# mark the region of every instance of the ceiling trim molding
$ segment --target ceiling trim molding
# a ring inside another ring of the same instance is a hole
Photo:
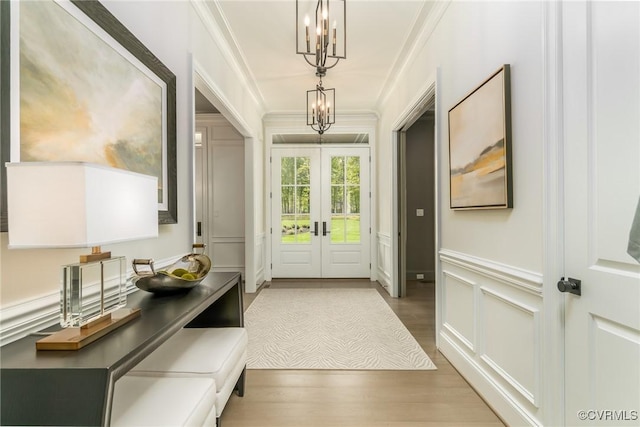
[[[409,65],[414,60],[414,55],[418,49],[425,45],[437,27],[444,14],[453,0],[436,1],[431,9],[425,11],[424,5],[418,18],[423,20],[423,24],[418,31],[414,28],[409,39],[411,39],[412,35],[418,32],[414,39],[413,43],[404,46],[385,83],[376,103],[376,109],[382,112],[382,107],[387,101],[389,97],[394,91]],[[426,18],[422,15],[426,13]]]
[[[371,112],[373,113],[336,114],[336,124],[332,125],[332,129],[335,127],[341,127],[356,124],[363,125],[361,124],[374,125],[378,123],[378,114]],[[301,129],[307,128],[306,123],[306,113],[268,113],[263,116],[263,122],[265,126],[275,126],[286,123],[287,124],[294,122],[300,122]]]
[[[247,64],[232,34],[229,30],[228,23],[217,2],[205,2],[197,0],[190,0],[193,9],[201,20],[205,28],[220,48],[224,56],[227,60],[229,64],[235,71],[263,115],[266,110],[265,101]],[[215,8],[213,11],[207,4],[212,4]]]
[[[348,110],[336,109],[336,118],[341,117],[366,116],[373,116],[379,119],[380,115],[378,111],[372,110]],[[262,117],[285,116],[300,116],[304,122],[306,119],[306,114],[304,111],[296,110],[271,110]]]

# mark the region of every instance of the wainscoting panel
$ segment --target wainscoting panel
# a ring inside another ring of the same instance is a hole
[[[519,425],[541,425],[540,397],[543,347],[541,327],[542,311],[542,275],[521,269],[449,250],[441,250],[439,256],[441,265],[442,317],[440,328],[440,350],[491,405],[503,415],[508,424]]]
[[[481,324],[483,325],[483,342],[481,358],[492,370],[517,390],[525,398],[535,405],[539,406],[539,390],[540,332],[540,322],[538,310],[522,304],[487,288],[481,288],[480,309]]]
[[[390,235],[378,232],[377,235],[377,254],[378,276],[378,280],[382,286],[390,292],[392,281],[392,270],[393,272],[392,263],[393,265],[391,246],[391,237]]]
[[[231,272],[240,271],[244,276],[244,271],[245,243],[244,238],[218,238],[211,238],[211,247],[212,271],[219,272]]]
[[[261,233],[256,235],[255,244],[255,257],[256,283],[257,287],[265,281],[265,257],[266,233]]]
[[[475,283],[449,271],[443,270],[444,281],[442,282],[443,298],[443,308],[442,317],[443,327],[470,350],[471,352],[475,352],[474,346],[476,341],[475,335],[475,310],[476,306],[475,301]]]

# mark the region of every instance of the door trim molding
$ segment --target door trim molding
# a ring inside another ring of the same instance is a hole
[[[192,55],[191,60],[191,68],[192,86],[200,91],[214,106],[236,131],[244,137],[244,145],[245,213],[245,237],[246,241],[245,250],[245,292],[256,292],[256,270],[255,253],[254,249],[256,242],[255,232],[259,227],[260,214],[254,208],[259,205],[257,184],[259,180],[254,169],[254,158],[261,140],[252,136],[251,128],[242,118],[225,97],[220,89],[214,82],[196,59]],[[193,116],[191,135],[195,132],[195,112]],[[192,203],[194,213],[192,220],[195,226],[195,199]],[[195,143],[192,149],[192,159],[195,158]],[[194,179],[195,171],[192,167],[192,182]],[[195,240],[195,227],[192,227],[194,231]]]
[[[398,213],[401,201],[398,192],[399,184],[400,160],[397,155],[401,139],[400,133],[405,131],[412,124],[425,112],[431,100],[435,98],[434,137],[434,148],[435,198],[434,202],[435,222],[435,278],[440,277],[440,269],[438,256],[441,228],[439,211],[440,205],[440,170],[438,160],[440,154],[439,143],[439,133],[440,121],[438,93],[439,78],[439,66],[433,75],[426,80],[426,85],[421,91],[413,103],[403,111],[392,127],[392,211],[392,226],[391,235],[392,263],[390,295],[397,298],[400,294],[400,282],[399,262],[400,251],[398,239],[402,224]],[[439,325],[439,318],[438,287],[436,284],[436,325]],[[436,342],[438,339],[438,333],[436,333]]]
[[[542,146],[543,170],[542,177],[543,279],[546,285],[542,287],[543,306],[542,325],[543,337],[541,403],[543,410],[543,424],[548,425],[563,425],[565,421],[565,372],[564,297],[556,288],[555,283],[564,273],[564,177],[563,78],[563,23],[562,2],[543,2],[542,43],[543,76]]]
[[[372,281],[374,261],[371,257],[373,242],[373,227],[371,221],[372,208],[371,167],[371,147],[367,144],[326,144],[279,144],[271,148],[269,186],[270,184],[270,222],[269,226],[271,257],[270,267],[272,277],[283,278],[368,278]],[[358,184],[359,193],[360,219],[359,223],[360,237],[358,241],[351,242],[347,240],[334,242],[334,238],[328,236],[331,230],[316,236],[299,244],[282,243],[279,237],[282,194],[280,186],[281,159],[302,156],[310,159],[310,183],[304,185],[310,184],[310,218],[312,229],[314,220],[318,224],[332,228],[332,206],[333,200],[332,157],[354,156],[358,159],[360,180]]]
[[[264,184],[265,228],[266,237],[265,244],[265,261],[264,280],[272,281],[272,256],[271,209],[271,153],[272,149],[283,146],[273,144],[273,134],[310,134],[315,133],[305,125],[304,114],[267,114],[263,117],[264,133],[264,172],[265,180]],[[367,113],[363,114],[350,114],[338,115],[336,124],[332,125],[332,132],[339,133],[367,133],[369,137],[369,146],[371,159],[370,166],[370,187],[371,191],[370,208],[370,222],[372,231],[370,241],[370,260],[371,264],[370,280],[375,282],[378,278],[377,248],[374,236],[377,231],[377,189],[375,176],[377,176],[377,153],[376,149],[377,141],[376,133],[378,124],[378,116],[374,113]],[[305,147],[314,146],[306,143]],[[361,143],[353,146],[362,146]]]

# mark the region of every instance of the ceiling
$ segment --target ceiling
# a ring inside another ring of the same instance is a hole
[[[249,85],[266,114],[304,113],[306,109],[306,91],[314,89],[318,79],[315,75],[315,69],[306,63],[302,55],[296,55],[295,36],[295,0],[220,0],[206,2],[231,46],[238,61],[249,77]],[[347,59],[340,61],[335,68],[329,70],[323,80],[325,88],[336,88],[336,114],[379,112],[382,95],[392,86],[394,79],[407,56],[432,6],[433,1],[411,0],[348,0],[346,20],[347,30]]]

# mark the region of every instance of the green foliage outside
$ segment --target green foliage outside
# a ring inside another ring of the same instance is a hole
[[[311,210],[310,197],[311,184],[310,179],[310,157],[282,157],[281,162],[281,243],[310,243],[312,238],[309,214]],[[331,243],[356,243],[360,241],[360,157],[338,156],[331,158],[331,211],[333,215],[331,223]],[[319,233],[321,233],[321,224],[319,224]]]
[[[355,243],[360,242],[360,216],[350,216],[348,217],[334,217],[331,222],[331,239],[332,243],[341,243],[345,242],[345,236],[347,243]],[[281,223],[282,230],[281,243],[310,243],[312,238],[311,234],[312,228],[308,217],[304,218],[299,217],[297,222],[293,219],[283,219]],[[322,232],[322,226],[319,222],[319,236]],[[345,225],[346,227],[346,237],[345,234]]]

